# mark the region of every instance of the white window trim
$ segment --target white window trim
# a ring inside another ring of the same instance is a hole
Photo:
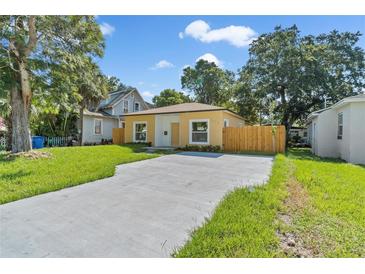
[[[138,106],[138,111],[141,111],[140,107],[140,103],[139,102],[135,102],[134,105],[134,112],[136,112],[136,108],[135,107],[137,103]]]
[[[344,125],[344,119],[343,121],[344,117],[343,112],[339,112],[337,115],[337,140],[341,140],[340,141],[343,139]],[[341,135],[339,135],[339,129],[341,125],[342,129]],[[340,125],[339,121],[339,118],[341,114],[342,121]]]
[[[146,138],[144,142],[145,142],[147,142],[148,138],[148,125],[147,121],[137,121],[133,122],[133,142],[143,142],[143,141],[138,140],[138,141],[135,139],[136,133],[136,124],[146,124]]]
[[[224,124],[226,121],[226,127],[229,127],[229,121],[230,123],[229,119],[224,119]]]
[[[129,113],[129,101],[127,100],[122,100],[122,109],[123,113]],[[127,104],[127,112],[125,112],[125,101]]]
[[[191,119],[193,120],[189,120],[189,144],[198,145],[206,145],[210,144],[210,126],[209,119]],[[192,139],[192,123],[194,122],[207,122],[208,127],[207,134],[207,142],[193,142]]]
[[[93,131],[94,135],[99,135],[97,136],[102,135],[103,135],[103,119],[94,118],[94,126]],[[99,134],[100,133],[95,133],[95,128],[97,119],[99,121],[101,121],[101,133]]]

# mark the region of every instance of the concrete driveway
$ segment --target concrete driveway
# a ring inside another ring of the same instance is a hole
[[[192,229],[202,224],[205,217],[209,217],[215,207],[225,194],[236,187],[262,184],[268,179],[273,161],[272,157],[249,156],[206,153],[190,153],[186,152],[118,166],[115,176],[74,187],[25,199],[0,206],[0,257],[167,257],[187,240]]]

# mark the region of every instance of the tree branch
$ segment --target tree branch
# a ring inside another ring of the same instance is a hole
[[[27,57],[32,52],[36,45],[37,41],[37,34],[35,24],[35,16],[33,15],[34,16],[30,16],[28,20],[29,36],[29,40],[24,50],[24,55]]]

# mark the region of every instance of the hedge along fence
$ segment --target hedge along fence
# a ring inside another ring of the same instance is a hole
[[[285,126],[279,125],[281,126],[247,126],[239,128],[235,128],[231,127],[223,128],[223,150],[226,152],[256,152],[277,153],[281,153],[285,152],[285,139],[286,137]]]
[[[126,129],[122,128],[113,128],[112,130],[112,134],[113,144],[124,144],[125,142],[124,136],[125,131],[124,130]]]

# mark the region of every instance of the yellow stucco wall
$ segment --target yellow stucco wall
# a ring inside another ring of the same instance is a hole
[[[209,119],[209,145],[217,145],[222,146],[222,139],[223,117],[223,111],[209,111],[207,112],[202,112],[180,113],[180,142],[182,146],[189,145],[189,128],[190,120],[199,119]]]
[[[229,126],[235,127],[239,127],[243,123],[244,126],[244,120],[226,111],[218,110],[220,111],[191,112],[185,113],[179,113],[179,121],[180,125],[179,130],[179,141],[180,139],[179,146],[189,145],[189,130],[190,120],[203,119],[209,119],[209,144],[222,146],[222,133],[223,123],[224,119],[229,119]],[[125,142],[133,142],[133,122],[147,122],[147,141],[152,143],[152,145],[155,145],[155,115],[138,115],[134,116],[125,116]]]
[[[223,111],[223,119],[228,119],[229,121],[229,127],[241,127],[245,125],[245,123],[243,119],[235,115],[228,111]]]
[[[126,143],[133,142],[133,126],[134,122],[146,122],[147,124],[147,142],[152,142],[153,146],[154,145],[155,131],[155,116],[153,115],[142,115],[138,116],[125,116],[125,141]]]

